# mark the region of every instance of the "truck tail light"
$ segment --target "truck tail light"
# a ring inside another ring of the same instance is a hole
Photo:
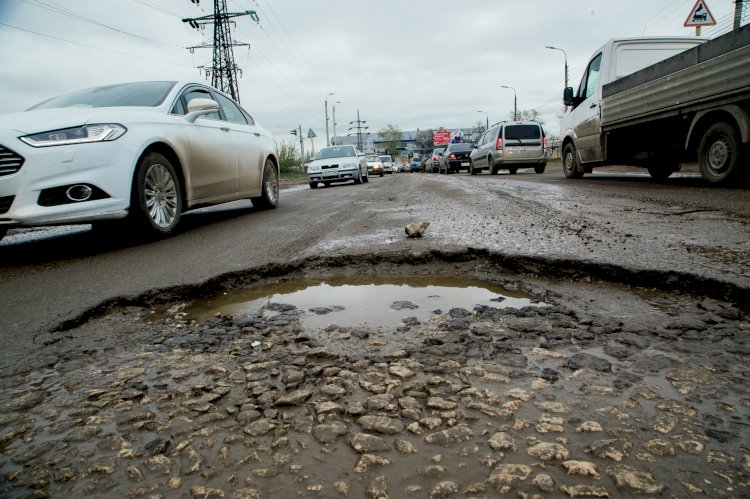
[[[496,150],[502,150],[502,144],[503,140],[502,137],[498,137],[496,145]]]
[[[543,138],[543,147],[546,148],[547,148],[547,138],[545,135]]]

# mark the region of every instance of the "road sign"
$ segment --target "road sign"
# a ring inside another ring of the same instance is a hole
[[[697,1],[690,14],[683,25],[687,27],[712,26],[716,25],[716,21],[710,12],[704,0],[697,0]]]
[[[317,137],[317,136],[311,128],[308,130],[307,137],[308,138],[313,138]]]

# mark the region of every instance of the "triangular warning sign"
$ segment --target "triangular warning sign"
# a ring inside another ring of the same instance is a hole
[[[704,26],[711,26],[716,25],[716,21],[710,12],[704,0],[697,0],[696,3],[684,24],[685,27]]]

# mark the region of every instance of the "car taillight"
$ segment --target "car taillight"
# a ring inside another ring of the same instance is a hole
[[[449,158],[454,159],[456,158],[455,154],[453,153],[452,152],[449,156]]]
[[[503,140],[502,137],[498,137],[496,145],[496,150],[502,150],[502,144]]]
[[[543,138],[543,147],[546,148],[547,148],[547,138],[545,135]]]
[[[434,161],[438,161],[438,156],[436,155],[434,155],[433,158]]]

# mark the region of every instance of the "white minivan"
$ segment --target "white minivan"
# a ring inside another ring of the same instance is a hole
[[[507,169],[510,174],[515,174],[519,168],[534,168],[536,173],[544,173],[546,165],[546,156],[545,152],[547,139],[541,124],[533,121],[507,121],[495,124],[480,137],[470,156],[470,164],[469,171],[472,176],[486,169],[493,174],[497,174],[499,169]]]

